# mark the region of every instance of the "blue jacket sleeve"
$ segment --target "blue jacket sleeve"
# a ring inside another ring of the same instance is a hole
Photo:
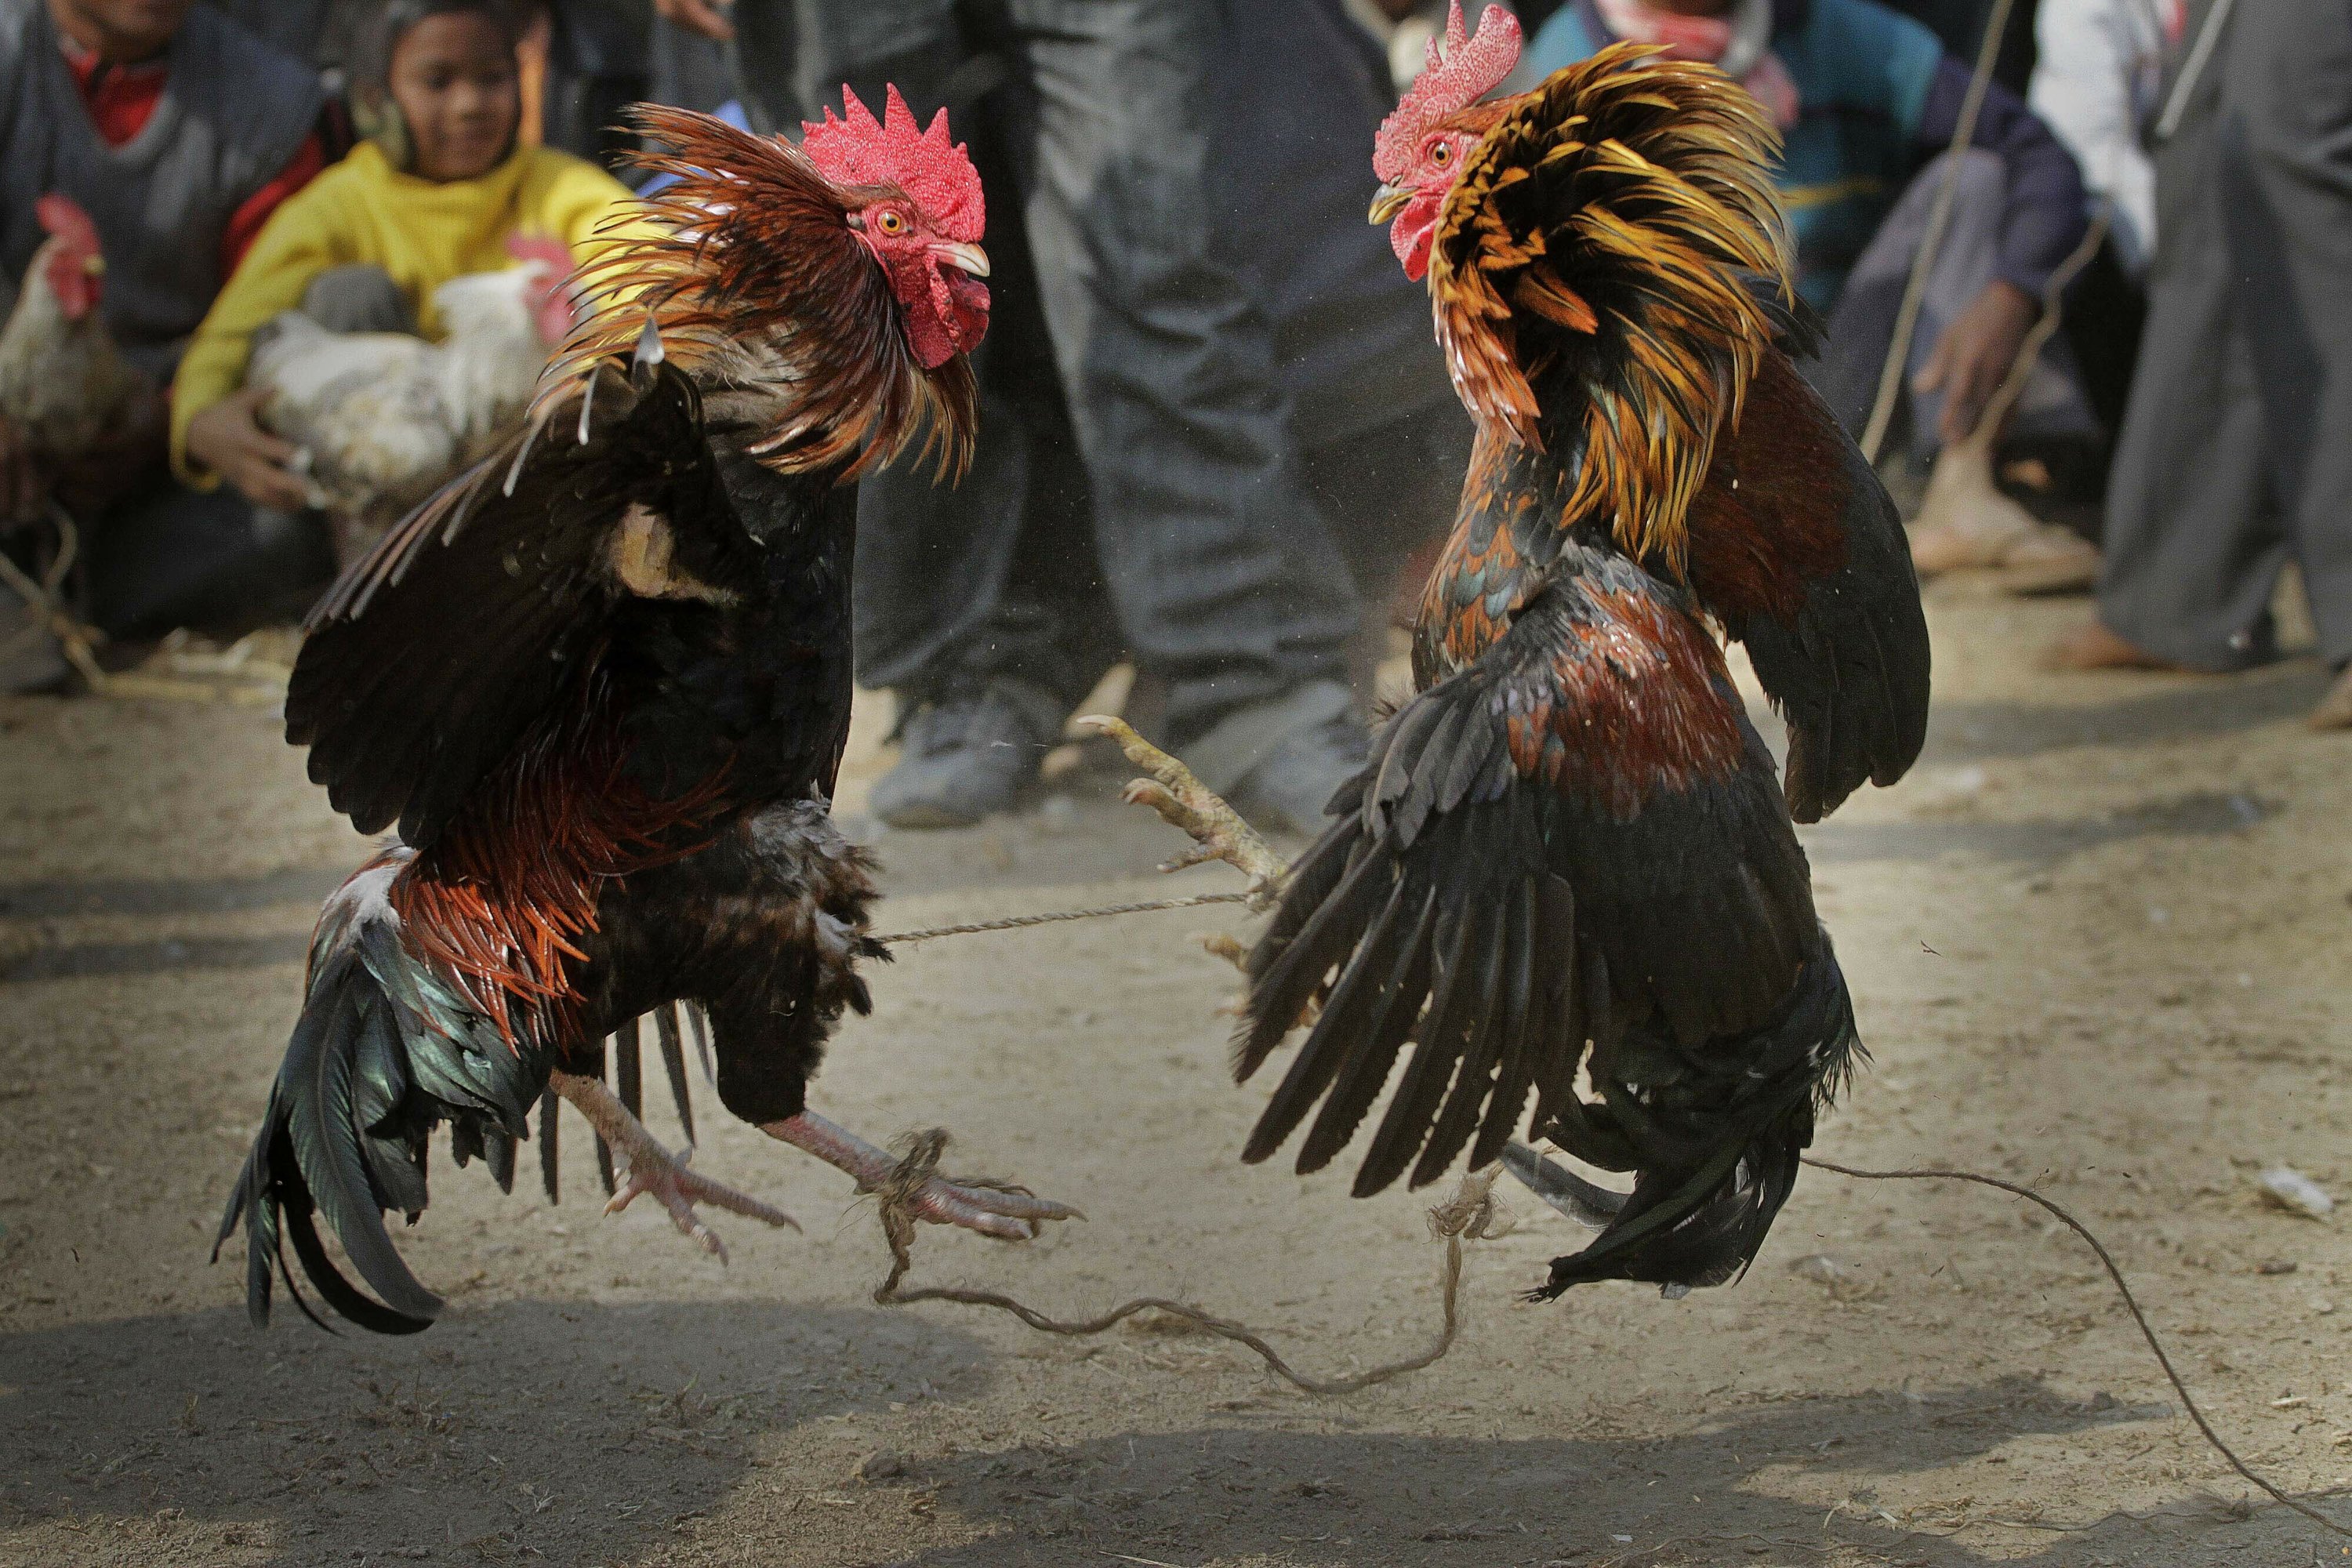
[[[2080,173],[2073,156],[2022,100],[1997,82],[1989,84],[1970,143],[1998,155],[2007,173],[2007,197],[1995,274],[2039,300],[2051,275],[2079,242],[2087,227],[2086,201]],[[1951,146],[1970,79],[1970,70],[1948,55],[1940,60],[1923,104],[1915,136],[1923,152],[1938,153]]]

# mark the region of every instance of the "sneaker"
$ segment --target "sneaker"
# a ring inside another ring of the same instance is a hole
[[[1328,825],[1326,807],[1339,788],[1364,767],[1370,747],[1366,731],[1351,715],[1343,715],[1294,731],[1278,741],[1244,776],[1239,785],[1244,813],[1259,826],[1314,836]]]
[[[1023,789],[1035,779],[1044,757],[1058,739],[1061,717],[1059,702],[1041,689],[1000,679],[973,694],[925,705],[901,725],[902,759],[872,787],[869,808],[875,816],[895,829],[962,828],[1012,806]]]

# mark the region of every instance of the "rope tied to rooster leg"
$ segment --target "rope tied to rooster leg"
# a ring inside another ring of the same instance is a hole
[[[872,1297],[880,1305],[940,1301],[1003,1310],[1041,1333],[1087,1338],[1106,1332],[1127,1319],[1150,1310],[1189,1323],[1201,1331],[1239,1343],[1257,1355],[1270,1372],[1306,1394],[1326,1396],[1352,1394],[1432,1365],[1450,1351],[1458,1335],[1463,1241],[1506,1235],[1514,1224],[1508,1210],[1492,1193],[1501,1167],[1466,1173],[1453,1197],[1427,1211],[1431,1235],[1446,1244],[1440,1281],[1442,1326],[1433,1342],[1417,1353],[1344,1376],[1321,1378],[1298,1372],[1265,1338],[1244,1324],[1163,1297],[1134,1298],[1094,1318],[1077,1321],[1056,1320],[1003,1292],[963,1287],[905,1287],[916,1227],[915,1199],[936,1171],[949,1137],[942,1129],[913,1133],[899,1165],[877,1190],[881,1223],[892,1257],[892,1268]],[[957,1184],[1019,1192],[1008,1183],[956,1176]]]
[[[871,940],[886,945],[908,943],[950,936],[1022,929],[1044,924],[1224,904],[1251,902],[1256,895],[1246,892],[1189,895],[1121,904],[1050,911],[878,934]]]
[[[2165,1375],[2204,1439],[2239,1475],[2281,1504],[2303,1515],[2336,1535],[2352,1537],[2352,1531],[2285,1491],[2250,1468],[2218,1434],[2190,1394],[2108,1249],[2092,1231],[2059,1203],[2023,1184],[1977,1173],[1954,1169],[1919,1168],[1888,1171],[1865,1170],[1808,1156],[1802,1163],[1852,1178],[1876,1181],[1951,1181],[1979,1184],[2027,1199],[2052,1215],[2090,1247],[2117,1291]]]

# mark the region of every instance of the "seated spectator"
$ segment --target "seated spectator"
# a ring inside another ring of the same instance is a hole
[[[2075,156],[2091,195],[2104,205],[2111,230],[2099,253],[2068,290],[2063,331],[2103,430],[2119,431],[2137,363],[2146,313],[2147,275],[2156,242],[2153,146],[2166,75],[2181,45],[2182,0],[2043,0],[2035,18],[2038,50],[2028,101]],[[2099,473],[2095,484],[2103,496],[2106,475]]]
[[[1778,181],[1791,217],[1803,296],[1829,317],[1828,348],[1812,375],[1848,429],[1859,434],[1868,420],[1905,287],[1944,173],[1971,73],[1926,26],[1871,0],[1572,0],[1538,31],[1512,85],[1522,85],[1622,38],[1658,42],[1678,56],[1714,61],[1749,88],[1780,124],[1787,142]],[[1908,363],[1914,454],[1922,460],[1968,436],[2018,353],[2050,276],[2087,226],[2080,177],[2068,153],[2015,95],[1992,83],[1963,159],[1957,202],[1930,276]],[[2062,357],[2046,353],[2021,400],[2010,436],[2061,444],[2096,441],[2096,426]]]
[[[509,241],[518,235],[554,237],[580,254],[628,192],[602,169],[562,152],[519,144],[520,106],[515,37],[508,7],[489,0],[393,0],[353,77],[354,110],[367,136],[350,155],[278,210],[202,323],[179,366],[172,408],[172,458],[189,486],[228,484],[257,508],[288,512],[303,507],[306,487],[288,467],[295,450],[259,422],[262,388],[242,386],[255,333],[281,312],[299,309],[334,331],[408,331],[436,339],[442,331],[433,291],[455,277],[509,267]]]
[[[115,345],[152,386],[142,411],[75,472],[26,476],[24,445],[0,429],[0,493],[28,500],[51,495],[81,522],[92,617],[112,633],[161,629],[215,605],[299,582],[317,566],[317,541],[261,526],[242,501],[221,501],[172,483],[164,473],[163,395],[185,342],[265,220],[321,167],[320,89],[313,72],[194,0],[0,0],[0,264],[14,289],[46,237],[35,209],[41,195],[62,194],[91,216],[105,265],[100,309]]]

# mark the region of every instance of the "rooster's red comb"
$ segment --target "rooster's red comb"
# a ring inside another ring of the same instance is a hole
[[[562,237],[549,234],[527,234],[517,232],[507,238],[504,247],[510,258],[521,264],[540,263],[545,270],[550,281],[560,281],[569,277],[575,264],[571,247]]]
[[[894,84],[887,88],[885,116],[879,122],[847,86],[843,87],[844,114],[839,118],[827,107],[821,123],[803,122],[803,151],[822,174],[836,184],[849,185],[894,184],[908,194],[940,233],[959,242],[979,242],[984,228],[984,204],[980,179],[962,144],[950,142],[946,109],[940,108],[927,130],[918,131],[914,115]]]
[[[89,255],[97,255],[101,247],[93,220],[77,202],[61,193],[53,192],[38,197],[36,203],[36,216],[45,232],[66,241],[68,247]]]
[[[1467,34],[1460,0],[1453,0],[1444,38],[1429,41],[1426,65],[1393,111],[1383,121],[1376,139],[1373,162],[1376,174],[1386,182],[1400,179],[1415,163],[1415,143],[1430,127],[1472,103],[1503,81],[1517,65],[1521,47],[1521,29],[1516,17],[1501,5],[1488,5],[1474,35]]]

